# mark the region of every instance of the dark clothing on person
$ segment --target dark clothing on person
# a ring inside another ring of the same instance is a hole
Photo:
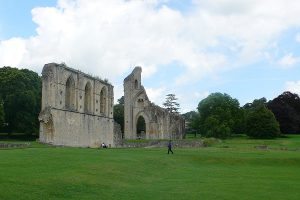
[[[102,143],[101,146],[103,148],[107,148],[107,145],[104,143]]]
[[[173,154],[172,148],[172,144],[171,141],[169,141],[168,146],[168,154],[171,152]]]

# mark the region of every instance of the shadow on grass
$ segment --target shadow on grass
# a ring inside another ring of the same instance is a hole
[[[8,133],[0,133],[0,141],[35,141],[39,138],[38,137],[37,135],[28,135],[20,133],[6,134]]]

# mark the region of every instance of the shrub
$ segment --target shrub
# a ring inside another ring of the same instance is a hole
[[[280,134],[279,124],[276,120],[274,114],[263,105],[261,105],[261,106],[247,110],[246,117],[246,133],[249,137],[256,138],[267,138],[265,139],[278,137]]]

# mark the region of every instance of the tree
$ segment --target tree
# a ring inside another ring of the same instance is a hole
[[[197,116],[198,113],[195,111],[189,111],[189,112],[182,114],[182,115],[186,121],[190,121],[192,119],[196,116]]]
[[[3,106],[3,102],[0,98],[0,131],[4,125],[5,119],[4,110]]]
[[[284,92],[280,95],[267,103],[267,107],[273,112],[276,118],[280,125],[280,129],[283,134],[299,134],[300,132],[300,99],[298,95],[287,91],[285,92]]]
[[[171,113],[180,113],[178,112],[180,108],[180,104],[178,103],[177,102],[178,99],[176,98],[175,94],[167,94],[166,96],[166,100],[163,104],[164,107]]]
[[[124,96],[121,97],[121,98],[117,100],[118,102],[118,104],[115,104],[114,107],[114,119],[119,125],[120,123],[122,133],[124,133]]]
[[[13,132],[17,132],[30,134],[37,133],[39,128],[38,115],[40,111],[41,95],[41,79],[38,74],[32,71],[25,69],[20,69],[8,67],[0,68],[0,93],[4,103],[4,110],[6,121],[8,124],[7,128],[9,133]]]
[[[254,108],[260,106],[265,105],[267,104],[267,100],[264,96],[263,98],[253,100],[253,101],[252,103],[248,103],[243,106],[244,109]]]
[[[199,129],[198,125],[199,113],[195,111],[191,111],[183,114],[182,115],[184,118],[186,123],[185,126],[187,132],[190,133],[194,133],[194,134],[196,138],[196,135]]]
[[[279,125],[273,113],[268,109],[267,109],[265,105],[261,104],[246,109],[246,120],[245,118],[246,124],[246,130],[245,128],[246,133],[249,137],[256,138],[267,138],[265,139],[279,137],[280,133]]]
[[[124,106],[125,100],[123,95],[122,97],[117,100],[119,102],[117,103]]]
[[[208,137],[213,137],[220,138],[224,139],[230,136],[232,131],[226,121],[223,121],[219,120],[219,117],[215,115],[210,115],[205,121],[203,125],[203,130],[205,130],[205,135]]]
[[[239,120],[243,119],[243,113],[240,108],[238,100],[231,97],[227,94],[217,93],[211,93],[208,97],[204,99],[198,104],[199,120],[199,127],[201,131],[204,135],[212,137],[225,138],[231,135],[231,133],[237,133],[238,127],[241,122]]]

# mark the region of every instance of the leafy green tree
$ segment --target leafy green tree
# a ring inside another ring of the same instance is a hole
[[[182,114],[182,115],[186,121],[189,121],[198,115],[199,114],[195,111],[189,111],[189,112]]]
[[[41,95],[41,79],[38,74],[32,71],[25,69],[20,69],[8,67],[0,68],[0,93],[2,98],[4,102],[4,109],[6,121],[8,124],[7,130],[9,133],[13,132],[17,132],[29,134],[38,133],[39,125],[38,119],[38,115],[40,111]]]
[[[246,127],[245,131],[248,136],[254,138],[274,138],[279,136],[280,134],[279,124],[276,120],[275,116],[274,115],[270,110],[266,108],[266,106],[262,104],[259,104],[247,109],[246,110],[246,115],[245,119],[246,123]]]
[[[203,128],[206,132],[205,135],[208,137],[213,137],[220,138],[224,139],[230,136],[231,134],[231,130],[227,123],[223,121],[220,121],[218,116],[211,115],[206,119],[204,123]]]
[[[115,104],[114,107],[114,119],[119,125],[120,123],[122,133],[124,133],[124,96],[121,97],[121,98],[117,100],[118,102],[118,104]]]
[[[229,136],[233,133],[238,133],[235,131],[239,130],[238,125],[239,127],[241,122],[239,120],[243,119],[243,113],[240,108],[238,100],[231,97],[227,94],[217,93],[211,93],[208,97],[204,99],[198,104],[199,120],[199,127],[203,135],[221,138],[225,138]]]
[[[199,113],[195,111],[192,111],[182,114],[183,118],[184,117],[186,124],[185,123],[186,132],[190,134],[193,133],[195,136],[195,138],[198,132],[199,134]]]
[[[3,106],[3,102],[0,98],[0,130],[3,128],[5,120],[4,110]]]
[[[196,114],[192,116],[193,117],[189,120],[189,124],[190,128],[194,130],[195,131],[197,132],[194,134],[200,133],[200,115],[197,111]]]
[[[120,97],[117,101],[119,102],[117,103],[124,106],[125,100],[124,96],[123,95],[122,97]]]
[[[244,109],[248,109],[258,107],[263,105],[267,105],[267,100],[264,96],[263,98],[257,99],[255,99],[252,103],[248,103],[243,106]]]
[[[287,91],[277,97],[267,103],[267,107],[273,112],[280,125],[280,129],[283,134],[299,134],[300,132],[300,99],[298,95]]]
[[[163,105],[169,112],[174,113],[179,113],[180,105],[177,101],[178,100],[175,95],[176,94],[167,94],[166,96],[166,100],[163,104]]]

